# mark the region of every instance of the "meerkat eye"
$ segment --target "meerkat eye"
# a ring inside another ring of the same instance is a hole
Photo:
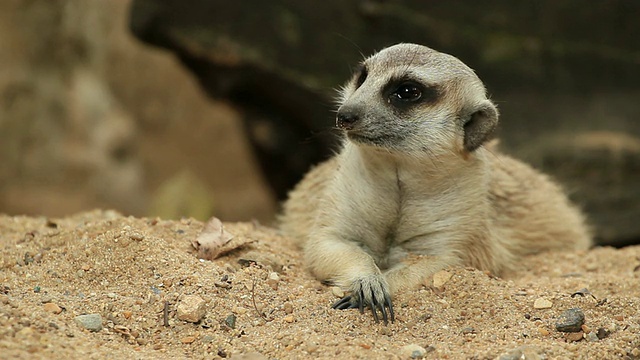
[[[422,87],[412,82],[407,82],[400,85],[391,95],[395,99],[404,102],[413,102],[419,100],[422,96]]]

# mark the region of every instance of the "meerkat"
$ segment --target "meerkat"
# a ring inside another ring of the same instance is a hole
[[[345,134],[341,150],[332,158],[312,169],[290,193],[280,217],[280,228],[303,248],[306,265],[319,280],[342,287],[349,294],[333,305],[336,309],[370,308],[376,321],[395,320],[392,298],[399,291],[417,287],[437,271],[456,265],[470,266],[496,274],[515,267],[524,255],[550,250],[588,248],[592,241],[583,215],[568,199],[559,186],[531,167],[499,152],[490,138],[498,122],[498,111],[487,95],[485,87],[472,69],[453,56],[417,44],[399,44],[385,49],[364,60],[352,78],[340,91],[335,125]]]

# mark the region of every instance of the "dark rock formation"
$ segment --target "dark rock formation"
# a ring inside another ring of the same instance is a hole
[[[348,79],[352,67],[365,55],[396,42],[417,42],[454,55],[475,69],[487,85],[502,114],[501,137],[504,148],[554,175],[569,188],[573,198],[589,212],[601,243],[619,245],[640,241],[640,197],[636,180],[640,154],[633,145],[640,136],[640,85],[640,24],[637,20],[640,3],[622,0],[583,2],[578,0],[425,2],[419,1],[330,0],[312,3],[292,0],[231,2],[218,0],[134,0],[131,12],[131,29],[143,41],[172,50],[194,72],[210,95],[230,100],[244,111],[247,131],[266,176],[281,199],[310,165],[329,155],[332,141],[327,131],[332,125],[332,90]],[[613,134],[608,141],[585,144],[580,140],[601,129]]]

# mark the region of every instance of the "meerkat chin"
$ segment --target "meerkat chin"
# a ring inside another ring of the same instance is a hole
[[[488,98],[484,85],[471,69],[455,57],[416,44],[399,44],[385,49],[366,59],[340,93],[336,124],[345,134],[341,151],[334,157],[311,170],[291,192],[280,218],[281,229],[303,247],[306,264],[319,281],[334,283],[350,293],[332,306],[339,309],[370,307],[376,321],[394,321],[393,297],[399,290],[416,288],[437,271],[452,265],[467,265],[496,274],[514,267],[522,256],[547,250],[584,249],[590,246],[591,238],[583,216],[569,201],[559,186],[529,166],[502,154],[492,145],[487,143],[498,123],[498,110]]]

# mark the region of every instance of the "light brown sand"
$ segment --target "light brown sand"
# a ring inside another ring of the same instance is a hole
[[[523,259],[519,272],[500,279],[470,268],[448,269],[451,278],[438,288],[429,283],[417,290],[400,294],[395,298],[396,322],[387,326],[375,323],[370,314],[361,315],[355,310],[332,310],[329,305],[339,298],[336,290],[322,285],[305,271],[298,251],[272,229],[251,223],[225,224],[227,231],[256,241],[213,262],[198,260],[190,244],[204,225],[196,220],[171,221],[123,217],[113,212],[96,211],[62,219],[0,216],[0,358],[95,359],[139,359],[222,358],[254,353],[250,358],[294,358],[387,359],[408,358],[407,344],[422,346],[426,359],[494,359],[517,349],[528,359],[640,359],[640,246],[621,249],[597,248],[588,252],[548,254]],[[177,319],[176,308],[185,295],[198,295],[207,302],[205,319],[196,324]],[[556,331],[554,323],[563,310],[580,307],[586,316],[585,334],[569,335]],[[94,313],[102,315],[104,328],[98,332],[88,332],[74,321],[76,315]],[[533,303],[541,298],[551,301],[551,309],[535,309]],[[570,295],[585,287],[595,296]],[[165,302],[168,310],[168,326],[163,325]],[[254,260],[258,265],[247,265],[239,259]],[[235,315],[235,329],[227,325]],[[597,339],[597,331],[609,336]]]

